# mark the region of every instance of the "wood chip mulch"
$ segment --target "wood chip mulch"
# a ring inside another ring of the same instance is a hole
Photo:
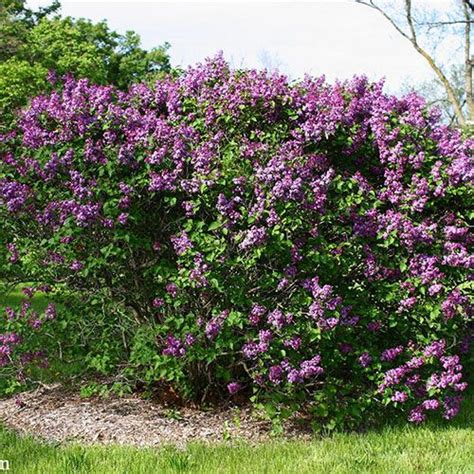
[[[179,408],[171,409],[150,400],[141,398],[137,395],[120,398],[113,397],[84,399],[77,394],[67,392],[59,385],[41,387],[33,391],[23,393],[15,398],[0,399],[0,423],[17,432],[56,442],[78,441],[84,444],[113,444],[143,446],[154,446],[168,444],[184,447],[188,442],[198,441],[207,442],[243,440],[254,444],[271,438],[271,426],[269,422],[256,414],[250,407],[227,407],[206,411],[189,408]],[[284,428],[284,438],[307,439],[311,437],[308,429],[296,423],[288,423]]]

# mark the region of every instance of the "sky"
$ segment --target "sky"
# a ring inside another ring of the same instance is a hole
[[[433,77],[431,70],[424,60],[415,52],[407,40],[403,39],[380,14],[351,0],[334,0],[298,2],[255,1],[251,2],[237,1],[193,2],[123,1],[74,1],[62,0],[62,14],[75,17],[84,17],[96,21],[106,19],[111,28],[121,32],[133,30],[140,34],[144,47],[150,48],[168,41],[171,45],[170,54],[173,65],[185,66],[199,62],[221,50],[233,66],[252,67],[277,66],[279,70],[296,80],[306,73],[317,75],[324,74],[330,80],[347,78],[355,74],[365,74],[375,80],[385,78],[388,89],[395,92],[408,84],[413,84]],[[32,0],[27,3],[32,7],[48,5],[48,1]]]

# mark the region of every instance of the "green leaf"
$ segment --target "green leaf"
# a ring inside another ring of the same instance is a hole
[[[208,228],[208,231],[212,231],[222,226],[222,223],[218,221],[215,221],[211,223]]]

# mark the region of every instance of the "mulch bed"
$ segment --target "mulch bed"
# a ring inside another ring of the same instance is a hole
[[[113,396],[106,398],[82,398],[76,393],[68,392],[58,385],[42,387],[33,391],[23,393],[17,398],[0,399],[0,423],[22,434],[28,434],[55,442],[78,441],[84,444],[114,444],[144,446],[154,446],[168,444],[183,446],[192,441],[210,442],[243,440],[254,444],[271,438],[271,423],[259,416],[249,407],[240,407],[232,406],[216,408],[208,411],[190,408],[179,408],[171,409],[136,395],[119,398]],[[293,439],[309,439],[311,435],[307,428],[297,423],[285,423],[283,437]]]

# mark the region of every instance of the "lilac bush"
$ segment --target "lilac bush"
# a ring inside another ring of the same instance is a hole
[[[220,55],[175,77],[167,77],[154,85],[136,84],[128,92],[66,78],[59,91],[35,98],[12,130],[1,138],[0,196],[5,269],[34,281],[63,287],[82,298],[81,320],[90,296],[100,294],[101,302],[124,307],[137,323],[129,338],[126,375],[152,383],[169,382],[185,396],[203,400],[245,396],[279,414],[300,410],[330,425],[356,425],[381,413],[398,412],[417,424],[434,411],[449,419],[455,415],[467,385],[463,367],[473,336],[473,253],[472,211],[474,172],[473,139],[462,139],[461,133],[440,124],[437,111],[427,109],[422,99],[412,93],[400,99],[383,93],[383,83],[370,83],[364,76],[331,85],[322,78],[307,77],[294,84],[278,73],[232,70]]]

